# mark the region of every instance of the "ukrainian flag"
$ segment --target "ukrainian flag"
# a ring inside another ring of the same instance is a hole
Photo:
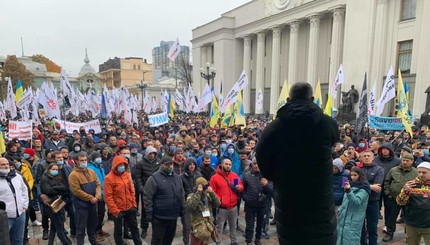
[[[244,108],[242,96],[242,91],[239,91],[237,100],[235,104],[234,114],[235,116],[235,125],[241,125],[246,126],[246,117],[244,112]]]
[[[211,115],[210,122],[210,127],[213,128],[217,124],[220,117],[220,113],[219,108],[218,101],[215,95],[216,94],[213,94],[213,98],[211,106],[211,110],[210,117]]]
[[[233,114],[232,106],[230,105],[228,105],[225,112],[223,117],[222,118],[221,123],[221,127],[226,127],[230,126],[231,122],[233,122],[234,115]]]
[[[314,92],[314,102],[318,107],[322,108],[322,100],[321,85],[319,79],[318,82]]]
[[[406,131],[412,136],[413,135],[411,127],[412,124],[410,116],[408,115],[408,111],[409,111],[407,98],[405,94],[405,91],[400,69],[398,71],[398,83],[397,94],[398,108],[397,117],[402,119],[402,122],[404,126]]]
[[[328,115],[328,116],[332,117],[334,116],[333,113],[333,101],[330,91],[328,94],[328,97],[326,105],[324,110],[324,114]]]
[[[409,89],[408,84],[407,82],[404,82],[404,88],[406,99],[409,104],[410,101],[410,93]],[[408,115],[411,116],[411,113],[409,109],[408,111]]]
[[[167,109],[167,113],[170,119],[173,119],[174,117],[175,104],[173,99],[172,98],[172,97],[169,93],[169,97]]]
[[[20,80],[18,80],[16,90],[16,98],[15,100],[16,104],[20,101],[23,94],[23,90],[22,83]]]

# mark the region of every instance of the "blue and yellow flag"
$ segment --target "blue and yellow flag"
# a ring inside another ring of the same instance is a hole
[[[169,96],[167,108],[167,114],[171,120],[172,118],[173,120],[174,116],[175,104],[173,99],[172,98],[172,97],[169,93]]]
[[[318,107],[322,108],[322,99],[321,86],[320,81],[319,79],[315,89],[314,94],[314,102]]]
[[[222,118],[221,123],[221,127],[229,127],[234,121],[234,117],[232,107],[232,105],[228,105],[226,108],[226,110],[223,117]]]
[[[6,151],[5,141],[3,137],[2,131],[2,127],[0,123],[0,156],[2,156]]]
[[[23,90],[22,83],[20,80],[18,80],[16,90],[16,97],[15,101],[17,105],[19,101],[20,101],[23,94]]]
[[[328,97],[326,105],[324,110],[324,114],[328,115],[328,116],[332,117],[334,116],[333,113],[333,101],[331,93],[329,91],[328,96]]]
[[[411,126],[412,125],[411,118],[408,113],[409,109],[408,106],[408,102],[406,97],[405,92],[404,86],[400,70],[399,68],[398,73],[398,83],[397,94],[398,108],[397,117],[402,119],[402,123],[405,127],[405,131],[409,133],[412,137],[413,134]]]
[[[246,126],[246,117],[244,112],[244,108],[242,96],[242,91],[239,91],[237,100],[235,104],[234,112],[235,118],[235,125],[241,125]]]
[[[213,94],[213,99],[211,104],[210,121],[210,127],[213,128],[217,124],[220,117],[220,113],[219,108],[218,101],[214,93]]]

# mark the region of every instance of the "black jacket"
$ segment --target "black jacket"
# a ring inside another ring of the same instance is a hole
[[[386,175],[393,167],[394,167],[398,166],[401,162],[399,158],[396,156],[392,146],[390,143],[385,143],[381,145],[378,150],[378,154],[375,158],[375,163],[380,166],[384,169],[384,179]],[[384,149],[384,148],[389,150],[390,151],[390,155],[388,158],[384,158],[382,155],[382,149]]]
[[[201,173],[202,177],[203,177],[209,182],[211,178],[216,172],[214,168],[213,168],[209,165],[210,166],[205,166],[203,163],[199,168],[199,172]]]
[[[188,167],[192,161],[193,162],[196,163],[196,161],[194,158],[191,158],[187,159],[184,165],[184,174],[183,172],[180,176],[182,180],[185,196],[185,200],[189,194],[193,192],[194,192],[194,187],[196,186],[196,182],[197,178],[202,177],[201,173],[197,170],[197,163],[196,165],[195,163],[196,167],[193,173],[190,173],[188,169]]]
[[[271,198],[273,190],[272,182],[265,186],[262,185],[261,180],[263,177],[261,173],[251,170],[244,174],[242,182],[244,186],[243,198],[246,206],[255,207],[266,207],[267,201]]]
[[[332,167],[331,148],[339,138],[339,133],[335,120],[323,114],[322,110],[310,100],[292,100],[280,109],[275,120],[266,127],[257,146],[256,157],[262,174],[268,179],[273,180],[274,188],[274,197],[276,206],[275,217],[278,223],[278,239],[280,244],[310,245],[317,244],[331,245],[336,243],[336,219],[332,185]]]
[[[142,193],[145,185],[149,177],[154,173],[160,168],[160,159],[156,157],[153,161],[149,160],[149,155],[151,152],[151,149],[156,149],[151,147],[148,147],[143,158],[143,161],[136,164],[136,182],[137,192]],[[155,152],[157,151],[152,151],[153,152],[157,153]]]
[[[48,173],[48,171],[45,171],[42,177],[40,184],[41,189],[41,193],[46,195],[50,198],[56,199],[59,195],[62,195],[67,192],[67,187],[59,180]]]

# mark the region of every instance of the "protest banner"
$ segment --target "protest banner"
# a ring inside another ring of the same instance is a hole
[[[68,132],[66,133],[73,133],[74,129],[75,130],[79,131],[80,127],[84,127],[86,132],[88,132],[89,129],[93,129],[95,132],[96,133],[100,133],[102,132],[99,120],[94,120],[86,122],[80,123],[76,123],[67,121],[63,121],[55,119],[54,120],[55,122],[60,124],[62,129],[64,129]]]
[[[155,127],[168,123],[168,116],[166,112],[162,113],[153,115],[148,115],[149,126],[151,127]]]
[[[392,131],[397,130],[401,130],[405,129],[403,124],[402,122],[402,118],[392,117],[385,117],[373,115],[369,115],[369,126],[376,129],[381,130],[388,130]],[[414,121],[415,117],[411,117],[411,121]]]
[[[16,138],[20,140],[31,140],[32,138],[32,122],[30,121],[9,121],[9,125],[8,127],[9,133],[8,138],[12,139]]]

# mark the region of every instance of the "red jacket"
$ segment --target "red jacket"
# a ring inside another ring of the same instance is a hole
[[[242,192],[244,189],[243,185],[238,175],[231,171],[229,173],[225,173],[222,169],[222,165],[219,165],[216,170],[216,174],[211,177],[210,181],[210,185],[213,190],[217,195],[221,202],[220,207],[230,209],[237,205],[238,198],[239,197],[235,194],[227,183],[225,177],[229,183],[234,184],[234,179],[237,179],[239,184],[240,188],[238,192]]]
[[[118,166],[122,163],[127,163],[126,157],[121,156],[117,156],[113,158],[112,169],[106,177],[104,181],[104,199],[110,213],[116,217],[121,211],[126,211],[132,208],[137,208],[135,197],[135,192],[130,173],[127,171],[121,174],[116,170]],[[126,164],[126,169],[128,168],[128,164]]]

